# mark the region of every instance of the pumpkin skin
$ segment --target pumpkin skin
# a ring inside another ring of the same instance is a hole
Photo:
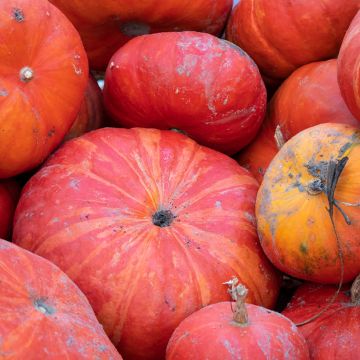
[[[261,250],[254,223],[254,206],[258,186],[256,180],[233,160],[222,154],[200,146],[187,137],[174,132],[151,129],[120,129],[104,128],[89,133],[66,143],[26,185],[15,214],[13,242],[52,261],[68,274],[86,295],[110,338],[126,359],[160,359],[164,357],[166,345],[174,329],[184,318],[205,305],[227,299],[226,289],[222,283],[236,274],[249,289],[248,301],[271,308],[275,303],[281,281]]]
[[[308,344],[310,352],[311,359],[317,360],[324,359],[334,359],[345,360],[354,358],[354,354],[358,353],[360,340],[360,331],[359,327],[360,317],[360,308],[359,304],[352,304],[349,296],[342,290],[334,303],[322,316],[298,328],[304,336]],[[283,313],[286,316],[296,323],[305,321],[318,314],[330,301],[336,291],[336,287],[311,284],[304,284],[299,288]]]
[[[78,34],[67,18],[57,9],[46,0],[35,0],[30,2],[26,0],[10,0],[1,2],[0,11],[0,76],[0,178],[7,178],[21,173],[36,167],[59,145],[74,121],[79,110],[88,78],[88,68],[86,54]]]
[[[223,302],[210,305],[192,314],[181,323],[174,332],[168,344],[166,360],[194,360],[199,359],[216,360],[221,359],[225,360],[238,359],[250,360],[273,359],[283,360],[288,359],[297,359],[302,360],[309,359],[309,352],[305,340],[294,324],[288,319],[280,314],[255,305],[246,304],[249,320],[249,325],[234,325],[232,309],[235,305],[230,302]]]
[[[208,34],[189,32],[166,33],[143,36],[132,40],[118,51],[112,58],[106,73],[104,93],[105,105],[111,117],[121,125],[127,127],[147,127],[165,129],[178,128],[201,144],[228,154],[233,154],[249,143],[255,136],[263,120],[266,109],[266,90],[256,65],[242,50],[225,41]]]
[[[98,322],[88,301],[78,288],[59,268],[42,258],[4,240],[0,240],[0,334],[1,338],[0,353],[2,359],[16,360],[27,359],[31,360],[44,359],[109,359],[118,360],[122,359],[106,335],[102,327]]]
[[[338,79],[342,95],[350,110],[357,119],[360,120],[360,84],[359,80],[360,68],[359,60],[360,56],[360,13],[358,13],[353,20],[344,38],[340,51],[338,61]]]
[[[90,131],[100,128],[105,122],[103,105],[102,96],[102,92],[98,84],[94,78],[90,75],[88,84],[85,93],[85,97],[81,105],[80,110],[74,123],[65,138],[65,141],[78,137]]]
[[[350,23],[360,6],[360,0],[327,0],[323,1],[313,0],[290,1],[286,0],[242,0],[234,9],[227,25],[226,38],[246,51],[255,61],[263,74],[272,79],[286,79],[297,67],[316,61],[329,59],[337,56],[343,38]]]
[[[334,209],[334,221],[343,253],[344,263],[344,281],[352,281],[360,271],[360,239],[359,222],[360,210],[358,206],[348,206],[340,202],[358,204],[360,195],[359,166],[360,148],[359,129],[345,124],[329,124],[316,125],[301,132],[288,141],[280,150],[271,163],[267,170],[257,196],[256,207],[257,226],[261,244],[266,254],[276,267],[286,273],[298,278],[315,282],[328,283],[338,283],[340,279],[340,263],[336,239],[327,209],[328,201],[324,192],[318,190],[319,184],[323,187],[328,186],[321,177],[326,175],[329,161],[347,156],[349,159],[336,187],[335,198],[352,223],[348,225],[338,209]]]
[[[20,185],[14,180],[4,180],[0,182],[0,238],[7,239],[10,233],[13,217],[18,199],[20,195]]]
[[[222,31],[231,9],[232,0],[173,0],[167,1],[145,0],[135,2],[126,0],[104,0],[100,2],[96,0],[76,0],[72,1],[64,0],[49,0],[55,5],[71,20],[81,35],[89,58],[92,69],[105,70],[112,55],[129,40],[136,36],[167,31],[179,31],[190,30],[210,33],[218,36]]]
[[[270,102],[266,118],[259,133],[253,142],[237,156],[239,164],[250,170],[260,183],[269,164],[278,151],[282,141],[285,142],[298,133],[303,130],[322,123],[343,123],[358,126],[358,122],[350,112],[342,98],[337,80],[337,63],[336,59],[318,62],[305,65],[296,70],[283,83]],[[277,127],[281,132],[279,146],[275,139]]]

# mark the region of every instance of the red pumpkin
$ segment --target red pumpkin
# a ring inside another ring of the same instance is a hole
[[[87,132],[100,128],[105,121],[104,116],[103,104],[102,97],[102,92],[95,79],[90,75],[88,84],[85,93],[85,97],[81,105],[80,110],[76,119],[74,123],[64,139],[69,140],[73,138],[78,137],[82,135]]]
[[[0,82],[0,178],[6,178],[29,170],[40,164],[60,143],[71,126],[79,110],[88,78],[88,68],[86,54],[78,34],[66,17],[57,9],[46,0],[8,0],[0,3],[0,11]]]
[[[70,276],[87,296],[108,335],[126,359],[162,359],[170,335],[181,320],[205,305],[225,300],[228,296],[221,283],[236,274],[249,289],[248,301],[270,307],[274,305],[279,290],[279,278],[260,249],[254,222],[254,205],[258,186],[256,180],[233,160],[222,154],[200,146],[187,137],[174,132],[151,129],[120,129],[104,128],[89,133],[66,143],[28,183],[24,189],[15,215],[13,240],[18,244],[52,261]]]
[[[283,79],[287,77],[298,67],[316,61],[332,58],[337,56],[342,40],[350,23],[360,6],[360,0],[328,0],[324,1],[314,0],[300,0],[296,1],[282,0],[242,0],[235,8],[227,25],[226,38],[244,49],[255,61],[263,74],[270,78],[277,79]]]
[[[360,83],[359,79],[360,71],[360,11],[353,20],[345,36],[340,50],[338,62],[338,79],[342,95],[350,110],[359,121],[360,119]]]
[[[162,129],[178,128],[201,144],[229,154],[234,154],[250,142],[255,136],[263,120],[266,107],[266,92],[263,82],[256,66],[242,50],[225,41],[208,34],[189,32],[173,33],[154,34],[133,39],[113,56],[106,73],[104,94],[105,104],[110,115],[121,125],[127,127],[152,127]]]
[[[239,154],[237,158],[240,164],[250,170],[260,183],[266,170],[266,169],[282,144],[304,129],[323,123],[343,123],[358,126],[359,124],[350,112],[342,98],[337,80],[337,61],[335,59],[326,61],[313,63],[301,67],[292,73],[277,91],[270,103],[267,116],[257,137],[250,145]]]
[[[174,332],[167,347],[166,360],[194,360],[198,359],[215,360],[230,360],[234,359],[251,360],[271,359],[284,360],[288,359],[305,360],[309,359],[309,352],[305,340],[294,324],[288,319],[280,314],[255,305],[245,304],[243,298],[238,298],[237,303],[225,302],[210,305],[194,313],[180,323]],[[235,314],[231,310],[236,307]]]
[[[232,0],[169,0],[165,1],[149,0],[136,1],[122,0],[86,0],[49,0],[68,16],[80,33],[89,57],[92,69],[105,70],[112,55],[129,40],[136,36],[167,31],[180,31],[189,30],[207,32],[218,36],[223,29],[231,8]]]
[[[66,275],[50,262],[4,240],[0,240],[0,336],[1,340],[0,347],[1,358],[10,360],[65,359],[75,360],[88,359],[118,360],[122,359],[115,349],[98,322],[92,309],[86,298],[77,287]]]
[[[343,360],[354,359],[354,354],[359,354],[360,334],[360,300],[359,293],[355,294],[355,287],[353,291],[354,296],[353,299],[343,291],[339,294],[333,304],[331,304],[332,299],[336,291],[336,287],[310,284],[305,284],[299,288],[283,313],[286,316],[296,323],[307,321],[316,316],[322,311],[321,315],[304,325],[299,327],[309,346],[311,358],[315,360],[332,359]]]
[[[16,181],[12,180],[7,180],[5,181],[0,181],[0,238],[8,238],[11,228],[13,217],[18,199],[20,194],[20,186]]]

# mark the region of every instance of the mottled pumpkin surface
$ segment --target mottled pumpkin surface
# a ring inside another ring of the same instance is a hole
[[[304,335],[309,347],[311,358],[315,360],[332,359],[344,360],[355,359],[359,352],[360,336],[360,303],[352,302],[348,291],[341,291],[331,306],[330,304],[336,291],[336,287],[332,286],[309,284],[304,284],[298,289],[283,313],[286,316],[296,323],[305,321],[315,316],[326,309],[321,316],[304,325],[299,327],[300,332]]]
[[[60,269],[44,259],[4,240],[0,240],[0,359],[5,360],[32,360],[45,359],[54,360],[67,359],[71,360],[86,359],[118,360],[122,359],[104,332],[86,298],[77,287]]]
[[[164,129],[177,128],[201,144],[228,154],[234,154],[250,142],[255,136],[265,116],[266,104],[266,90],[256,64],[238,47],[226,41],[207,34],[192,32],[173,33],[175,32],[143,36],[132,40],[113,55],[106,72],[104,98],[106,109],[115,121],[123,127],[146,127]]]
[[[360,170],[359,166],[360,148],[359,129],[343,124],[321,124],[301,132],[287,142],[272,161],[265,175],[257,197],[256,212],[258,228],[261,244],[266,254],[275,265],[284,272],[299,278],[324,283],[337,283],[340,279],[340,262],[338,246],[328,211],[329,204],[325,190],[328,186],[327,173],[330,160],[336,161],[348,156],[348,160],[337,184],[334,197],[338,205],[348,217],[350,224],[345,221],[344,217],[338,209],[334,208],[334,221],[339,237],[344,260],[344,281],[351,281],[360,271]]]
[[[16,214],[13,239],[18,244],[52,261],[70,276],[86,295],[109,336],[126,359],[159,359],[164,356],[166,344],[176,326],[186,317],[203,306],[228,299],[226,288],[222,283],[236,275],[249,290],[248,301],[271,308],[275,303],[279,288],[279,277],[261,250],[254,221],[255,198],[258,188],[257,181],[231,158],[197,144],[189,138],[174,132],[149,129],[118,129],[106,128],[92,132],[66,143],[28,183],[23,192]]]
[[[86,54],[79,35],[70,22],[58,9],[45,0],[7,0],[0,2],[0,178],[7,178],[21,173],[36,167],[58,146],[74,121],[79,110],[88,78],[88,67]]]
[[[249,304],[246,305],[249,320],[247,325],[238,325],[234,322],[232,309],[236,304],[229,302],[221,302],[206,307],[193,314],[183,321],[174,332],[168,345],[166,360],[196,360],[200,359],[215,360],[249,359],[258,360],[269,359],[286,360],[290,359],[303,360],[309,359],[309,352],[305,339],[293,323],[287,318],[276,312],[270,311],[261,307]]]

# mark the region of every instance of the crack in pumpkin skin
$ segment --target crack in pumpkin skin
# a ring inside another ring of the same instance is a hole
[[[221,284],[235,273],[249,288],[249,301],[273,306],[278,290],[279,278],[261,250],[251,218],[254,214],[255,197],[258,185],[251,175],[226,156],[200,146],[183,135],[147,129],[101,129],[64,145],[27,185],[18,209],[15,222],[14,241],[53,261],[69,274],[86,294],[109,335],[124,355],[130,358],[160,358],[173,329],[186,316],[203,305],[226,299],[227,293]],[[160,228],[152,223],[152,215],[160,208],[169,209],[176,217],[168,227]],[[50,205],[45,211],[43,206],[48,200]],[[139,311],[144,314],[139,320]]]
[[[326,195],[322,190],[314,194],[310,191],[301,192],[294,182],[296,177],[288,177],[289,173],[296,174],[305,190],[323,171],[328,160],[348,156],[349,160],[339,180],[335,194],[335,200],[342,204],[343,202],[357,204],[360,196],[359,176],[356,165],[360,153],[358,129],[345,125],[335,124],[323,124],[304,131],[293,138],[286,144],[274,159],[268,170],[258,194],[257,203],[257,210],[258,230],[262,246],[273,263],[284,272],[306,280],[328,283],[338,283],[340,274],[338,250],[335,237],[327,209],[328,205]],[[343,209],[353,224],[348,225],[338,209],[334,208],[334,219],[342,246],[344,255],[345,270],[344,281],[351,281],[359,271],[360,243],[358,226],[359,208],[341,205]],[[322,168],[314,165],[323,164]]]

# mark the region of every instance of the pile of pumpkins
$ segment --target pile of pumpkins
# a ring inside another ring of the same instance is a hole
[[[0,359],[86,359],[175,360],[198,359],[352,359],[360,350],[360,117],[360,11],[360,0],[239,0],[170,0],[164,1],[93,0],[0,0],[0,239],[0,296]],[[103,78],[103,91],[98,85]]]

